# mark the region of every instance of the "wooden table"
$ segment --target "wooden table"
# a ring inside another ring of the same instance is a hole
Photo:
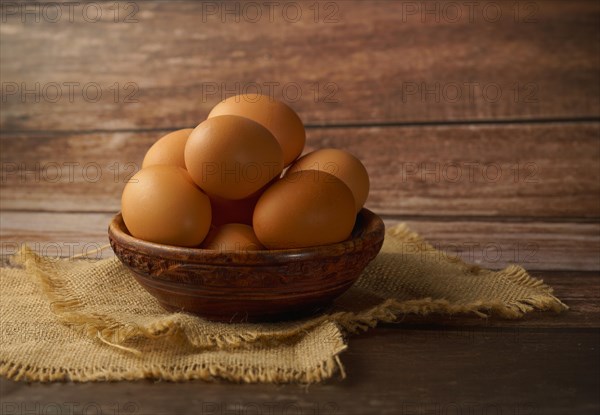
[[[492,269],[518,262],[554,287],[556,295],[572,308],[564,315],[535,313],[520,322],[467,317],[407,318],[349,339],[349,350],[341,355],[348,377],[309,387],[192,382],[184,383],[150,382],[29,384],[0,380],[3,413],[233,414],[597,414],[600,410],[600,278],[600,5],[596,2],[449,2],[358,1],[251,3],[137,1],[116,3],[2,3],[1,44],[2,109],[1,116],[1,218],[2,255],[7,256],[24,240],[44,254],[66,256],[84,252],[106,243],[107,220],[117,211],[124,182],[138,169],[145,150],[166,131],[197,125],[220,99],[238,92],[260,91],[288,101],[307,123],[308,149],[333,146],[347,149],[363,159],[373,181],[368,205],[390,224],[404,221],[438,247]]]

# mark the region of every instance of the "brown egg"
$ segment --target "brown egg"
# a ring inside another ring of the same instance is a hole
[[[341,180],[327,173],[315,170],[295,172],[280,180],[266,190],[260,198],[254,210],[253,221],[254,231],[263,245],[270,249],[298,248],[330,244],[340,242],[348,238],[353,228],[356,217],[355,202],[351,191]]]
[[[337,149],[320,149],[305,155],[300,158],[286,171],[286,175],[303,170],[319,170],[334,175],[344,182],[351,190],[355,199],[356,213],[364,206],[368,196],[370,185],[369,177],[366,169],[359,159],[353,155],[343,150]]]
[[[249,94],[244,94],[228,98],[215,106],[210,113],[208,117],[209,119],[216,116],[228,114],[241,116],[249,118],[265,126],[275,137],[283,149],[284,165],[286,166],[290,164],[302,153],[306,139],[305,130],[302,122],[294,110],[284,103],[265,95]]]
[[[202,248],[221,251],[238,251],[260,250],[264,248],[256,236],[251,226],[245,224],[233,223],[229,223],[221,226],[217,228],[213,228],[202,245]]]
[[[196,127],[189,137],[184,152],[186,167],[195,183],[209,194],[227,199],[236,200],[247,198],[257,191],[272,179],[280,174],[283,168],[283,156],[281,148],[271,133],[263,126],[247,118],[231,115],[224,115],[208,119]]]
[[[184,150],[187,139],[193,129],[181,129],[165,135],[155,142],[146,153],[142,165],[143,168],[153,165],[171,165],[180,167],[185,169],[184,154]]]
[[[187,172],[183,168],[167,165],[156,165],[144,168],[134,175],[126,185],[121,200],[123,220],[132,236],[146,241],[169,245],[192,247],[199,245],[204,239],[208,233],[211,221],[211,208],[209,198],[196,186]]]
[[[209,196],[211,202],[212,212],[212,225],[217,226],[223,225],[229,223],[238,223],[252,225],[252,219],[255,206],[258,200],[264,191],[278,179],[278,177],[276,177],[252,195],[246,198],[238,200],[232,200],[226,199],[213,195]]]

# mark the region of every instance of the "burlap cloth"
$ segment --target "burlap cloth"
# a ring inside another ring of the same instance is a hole
[[[75,381],[153,379],[176,380],[221,378],[241,382],[318,382],[338,372],[344,377],[344,371],[338,355],[348,347],[344,334],[374,327],[378,321],[393,321],[404,313],[431,314],[471,313],[481,317],[495,315],[506,318],[518,318],[533,310],[553,310],[559,312],[567,308],[542,281],[530,277],[524,269],[513,265],[497,273],[470,265],[436,250],[401,224],[387,231],[383,250],[364,272],[359,281],[324,314],[305,320],[268,324],[228,324],[211,322],[187,314],[167,312],[136,282],[125,267],[115,258],[100,260],[60,260],[38,256],[25,247],[13,259],[17,266],[2,268],[0,276],[1,291],[0,312],[1,335],[0,374],[12,379],[39,381],[71,380]]]

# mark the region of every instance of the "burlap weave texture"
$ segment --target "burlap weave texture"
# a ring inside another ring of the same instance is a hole
[[[495,315],[505,318],[518,318],[533,310],[563,311],[567,308],[542,281],[532,278],[520,267],[512,266],[500,271],[486,270],[441,253],[402,224],[387,231],[382,251],[363,273],[357,283],[324,314],[298,321],[264,324],[230,324],[210,322],[188,314],[166,312],[133,278],[116,257],[98,261],[52,259],[39,256],[25,248],[14,259],[18,267],[1,269],[0,331],[1,335],[0,374],[13,379],[45,381],[60,380],[88,381],[95,380],[121,380],[147,378],[177,380],[221,378],[241,382],[316,382],[329,378],[337,372],[344,374],[339,354],[347,348],[347,334],[375,326],[378,321],[392,321],[405,313],[438,314],[472,313],[481,317]]]

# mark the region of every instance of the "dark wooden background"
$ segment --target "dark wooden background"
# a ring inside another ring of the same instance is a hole
[[[470,6],[460,2],[367,1],[282,2],[267,7],[263,3],[174,1],[94,2],[71,7],[54,3],[3,2],[0,38],[2,95],[0,125],[2,175],[0,205],[2,256],[7,256],[24,240],[44,254],[70,256],[105,244],[108,219],[119,209],[120,192],[153,141],[170,130],[198,125],[218,101],[236,92],[259,90],[289,102],[307,125],[308,149],[331,146],[353,151],[367,165],[373,185],[367,205],[391,224],[404,221],[438,247],[493,269],[518,262],[556,288],[556,293],[572,310],[561,317],[538,313],[520,322],[468,318],[410,318],[351,339],[349,351],[341,355],[349,377],[304,389],[296,386],[150,383],[26,385],[2,380],[2,401],[20,405],[28,399],[40,412],[57,402],[97,403],[106,413],[133,401],[136,414],[203,412],[284,413],[299,408],[300,413],[544,413],[599,413],[600,321],[600,5],[594,1],[479,1]]]

